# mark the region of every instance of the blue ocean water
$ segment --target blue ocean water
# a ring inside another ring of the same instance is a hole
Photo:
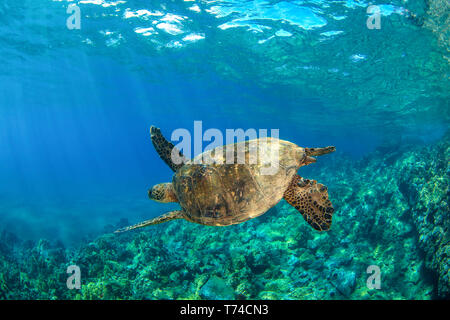
[[[147,191],[153,184],[171,181],[172,172],[161,160],[153,149],[149,133],[150,125],[157,125],[168,137],[177,127],[193,131],[194,121],[202,121],[203,129],[216,128],[224,132],[229,128],[280,129],[280,138],[310,147],[334,145],[340,154],[356,161],[368,156],[380,147],[394,148],[407,141],[417,144],[432,144],[442,138],[448,128],[449,113],[448,50],[445,31],[435,22],[430,1],[295,1],[234,0],[224,1],[118,1],[96,0],[70,1],[31,1],[1,0],[0,9],[0,229],[9,231],[24,239],[37,240],[41,238],[61,240],[66,246],[78,246],[83,239],[103,234],[106,225],[115,225],[122,217],[133,223],[159,215],[177,206],[160,204],[148,200]],[[381,29],[368,29],[368,5],[379,5]],[[80,9],[81,29],[68,29],[67,22],[72,14],[66,12],[70,4]],[[320,159],[320,165],[326,166],[333,159],[329,156]]]

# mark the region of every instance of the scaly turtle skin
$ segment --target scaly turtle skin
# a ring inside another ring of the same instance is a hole
[[[121,232],[156,224],[175,219],[181,219],[200,224],[212,226],[226,226],[240,223],[259,216],[266,212],[283,198],[300,212],[308,223],[315,229],[321,231],[329,230],[334,209],[328,197],[327,187],[313,180],[304,179],[296,174],[300,167],[317,161],[314,157],[335,151],[335,147],[316,148],[302,148],[290,142],[273,138],[258,139],[222,146],[205,152],[191,160],[187,160],[173,144],[165,139],[158,128],[151,127],[152,142],[160,156],[175,172],[171,183],[158,184],[149,190],[149,198],[161,202],[179,202],[182,210],[173,211],[156,218],[116,231]],[[178,156],[177,163],[172,162],[173,156]]]

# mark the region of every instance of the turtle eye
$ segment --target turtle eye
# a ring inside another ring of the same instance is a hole
[[[305,180],[303,179],[297,182],[297,186],[302,187],[304,187],[306,184]]]

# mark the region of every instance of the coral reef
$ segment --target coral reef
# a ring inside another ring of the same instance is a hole
[[[179,220],[134,232],[117,235],[110,233],[116,227],[110,226],[104,235],[86,242],[75,249],[65,249],[62,244],[42,240],[37,243],[22,241],[8,232],[2,232],[0,242],[0,299],[417,299],[450,298],[448,257],[449,253],[448,234],[449,229],[448,188],[450,143],[448,137],[434,146],[405,145],[401,147],[383,146],[360,161],[355,161],[338,154],[322,160],[320,166],[309,166],[300,170],[300,174],[317,180],[327,185],[336,210],[331,231],[324,233],[315,232],[291,206],[282,202],[263,216],[238,225],[223,228],[202,226]],[[81,290],[67,290],[67,266],[77,264],[81,271]],[[379,266],[381,273],[381,288],[377,290],[366,287],[369,265]]]
[[[439,42],[446,50],[447,55],[443,56],[449,61],[448,53],[450,49],[450,31],[448,27],[450,23],[450,17],[449,15],[450,5],[449,1],[445,0],[427,0],[427,10],[424,22],[424,26],[429,29],[436,33]]]
[[[427,267],[435,270],[438,280],[438,294],[441,296],[450,296],[449,258],[450,254],[449,231],[450,223],[448,203],[449,203],[449,193],[448,186],[450,170],[448,164],[450,157],[450,146],[447,140],[447,143],[441,143],[438,146],[423,153],[415,153],[411,152],[405,157],[405,161],[399,164],[398,169],[403,174],[399,182],[399,188],[407,200],[411,210],[412,216],[419,238],[419,243],[425,252],[426,256],[425,260]]]

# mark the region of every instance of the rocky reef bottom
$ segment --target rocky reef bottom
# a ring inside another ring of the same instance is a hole
[[[75,249],[67,249],[60,243],[42,240],[38,242],[22,241],[9,232],[2,232],[0,242],[0,299],[446,299],[450,298],[449,262],[449,221],[448,194],[450,140],[448,136],[433,146],[405,145],[401,148],[381,147],[363,159],[355,161],[336,154],[319,164],[300,169],[300,175],[315,179],[328,186],[335,210],[331,232],[321,233],[313,230],[296,210],[283,201],[263,216],[239,225],[227,227],[206,227],[179,220],[132,232],[117,235],[109,233],[119,226],[108,226],[105,234],[84,243]],[[81,289],[68,290],[66,283],[69,276],[66,272],[69,265],[78,265],[81,271]],[[367,284],[375,274],[367,272],[369,267],[379,270],[380,288],[376,289]]]

